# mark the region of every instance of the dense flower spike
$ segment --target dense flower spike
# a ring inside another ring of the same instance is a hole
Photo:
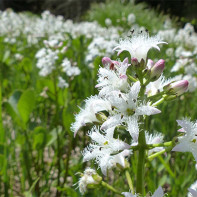
[[[157,36],[151,37],[147,34],[138,34],[129,39],[120,41],[120,44],[113,50],[117,50],[119,55],[124,50],[129,52],[131,56],[131,65],[127,57],[122,61],[117,61],[113,60],[108,57],[103,57],[102,62],[104,67],[100,67],[98,71],[98,83],[96,87],[99,91],[98,96],[94,96],[86,100],[85,109],[81,109],[81,112],[76,117],[76,122],[72,125],[72,129],[75,135],[82,127],[87,126],[89,129],[88,135],[90,138],[91,142],[82,152],[84,162],[94,160],[104,175],[107,175],[108,170],[116,166],[127,171],[129,164],[124,158],[131,155],[133,151],[139,150],[139,159],[137,171],[137,180],[136,194],[134,195],[128,192],[121,193],[127,197],[137,197],[139,192],[139,196],[144,196],[144,184],[140,177],[143,173],[143,165],[145,165],[145,158],[147,155],[150,160],[158,155],[162,154],[165,146],[171,146],[172,142],[164,143],[162,133],[152,134],[142,129],[143,121],[146,121],[146,116],[154,115],[161,112],[157,107],[160,103],[172,99],[166,97],[176,97],[184,93],[188,86],[188,81],[185,80],[174,82],[174,79],[166,80],[162,75],[165,65],[165,60],[161,59],[155,63],[149,59],[147,61],[147,53],[151,48],[155,48],[159,50],[158,44],[165,44]],[[160,186],[151,197],[164,197],[164,192]],[[195,144],[197,140],[192,137],[188,142]],[[181,143],[172,150],[177,150],[181,148]],[[126,175],[131,190],[133,190],[127,174]],[[125,135],[129,139],[120,139]],[[182,129],[185,133],[185,128]]]
[[[178,124],[182,127],[182,131],[186,134],[183,136],[178,138],[179,140],[179,144],[174,147],[172,151],[185,152],[191,152],[193,155],[197,163],[197,121],[193,123],[188,120],[177,120]]]
[[[120,43],[113,49],[117,51],[118,51],[118,55],[124,51],[128,51],[130,53],[131,57],[138,58],[136,59],[140,62],[143,58],[143,60],[146,60],[148,51],[152,48],[157,48],[155,49],[160,50],[160,48],[156,45],[162,44],[166,44],[166,42],[160,40],[160,38],[156,36],[152,37],[148,37],[150,36],[146,33],[143,33],[139,35],[133,35],[132,38],[123,40],[120,40]]]

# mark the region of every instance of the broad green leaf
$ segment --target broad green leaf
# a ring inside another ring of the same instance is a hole
[[[29,119],[29,117],[35,106],[35,94],[33,90],[26,90],[21,96],[19,100],[18,105],[17,105],[19,113],[24,123],[28,123],[27,122]]]

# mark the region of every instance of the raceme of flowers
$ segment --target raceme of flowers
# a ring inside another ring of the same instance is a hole
[[[83,150],[83,162],[87,161],[94,160],[105,176],[108,170],[119,165],[126,169],[126,158],[132,154],[132,146],[138,146],[138,140],[144,118],[147,116],[155,115],[162,112],[157,107],[157,105],[160,101],[153,102],[150,98],[158,93],[163,93],[161,100],[171,100],[187,91],[188,85],[188,80],[183,80],[177,81],[165,80],[162,74],[165,66],[165,61],[161,59],[154,63],[153,61],[147,58],[147,53],[151,48],[155,48],[159,49],[158,44],[167,44],[157,37],[149,37],[149,35],[145,33],[146,34],[134,35],[131,39],[121,40],[120,42],[114,50],[118,51],[118,55],[125,50],[131,54],[131,61],[126,57],[123,61],[119,60],[112,60],[108,57],[102,58],[102,63],[104,67],[100,67],[98,71],[98,83],[96,87],[99,91],[98,95],[92,96],[90,98],[86,99],[84,108],[77,114],[71,128],[75,135],[85,128],[89,130],[87,134],[92,142]],[[163,136],[161,133],[155,134],[150,134],[147,130],[145,136],[147,144],[158,144],[163,142]],[[122,139],[121,135],[117,134],[117,129],[123,129],[129,139]],[[163,147],[156,147],[149,150],[148,155],[163,150]],[[160,188],[152,195],[160,197],[164,195],[163,190]],[[126,196],[137,196],[130,193],[122,193]],[[154,85],[150,83],[155,83]]]

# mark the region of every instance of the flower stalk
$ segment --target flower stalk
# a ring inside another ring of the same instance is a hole
[[[144,147],[142,146],[146,145],[145,132],[146,131],[141,131],[139,134],[138,145],[139,143],[139,153],[138,157],[137,174],[137,181],[136,192],[142,195],[143,197],[144,195],[144,179],[145,165],[145,161],[146,151]]]

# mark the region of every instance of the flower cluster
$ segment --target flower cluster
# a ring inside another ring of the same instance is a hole
[[[102,63],[104,67],[100,67],[98,71],[98,83],[96,87],[99,91],[98,95],[93,96],[86,100],[84,109],[81,109],[80,113],[76,115],[76,121],[73,123],[71,128],[75,136],[79,130],[89,130],[88,135],[91,141],[91,142],[83,151],[83,162],[87,161],[94,160],[105,176],[108,170],[118,165],[127,168],[125,158],[132,154],[132,147],[138,147],[140,144],[140,134],[143,123],[146,117],[157,114],[161,112],[157,107],[157,105],[165,100],[169,100],[173,99],[187,91],[188,85],[188,81],[184,80],[179,81],[169,80],[165,80],[162,75],[165,65],[165,61],[161,59],[154,63],[153,61],[147,58],[147,54],[150,49],[153,48],[159,49],[158,45],[166,43],[155,37],[149,37],[149,35],[145,33],[145,34],[134,35],[132,39],[121,40],[119,44],[113,50],[118,51],[118,55],[124,51],[128,51],[132,57],[131,59],[125,58],[123,61],[119,60],[112,60],[108,57],[102,58]],[[150,146],[148,153],[150,155],[154,152],[158,152],[164,150],[163,147],[150,147],[154,144],[159,144],[163,142],[163,138],[162,134],[151,134],[147,131],[143,131],[145,140],[145,145]],[[164,194],[161,188],[160,188],[152,195],[156,197],[162,197]],[[161,96],[160,100],[150,99],[155,96]],[[130,193],[122,193],[126,196],[135,196]],[[121,135],[122,131],[127,137],[127,139]]]

